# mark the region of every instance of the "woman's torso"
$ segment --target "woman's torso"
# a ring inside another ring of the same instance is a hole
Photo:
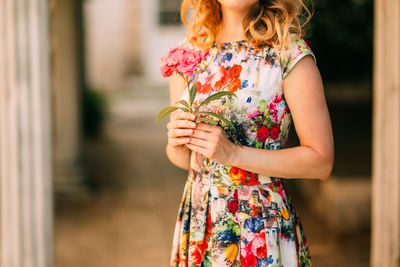
[[[200,111],[211,111],[222,115],[230,120],[235,125],[235,138],[241,145],[263,149],[277,150],[285,147],[292,120],[291,114],[284,96],[283,90],[284,68],[288,66],[283,64],[276,49],[266,46],[258,50],[247,41],[237,41],[235,42],[215,43],[208,51],[207,61],[201,65],[198,71],[194,73],[190,80],[190,85],[197,84],[197,91],[194,106],[209,96],[219,91],[228,90],[235,93],[237,97],[226,96],[221,99],[214,100],[200,107]],[[217,163],[198,154],[197,155],[197,162],[195,167],[192,159],[191,165],[197,172],[205,174],[202,178],[203,182],[225,186],[240,185],[246,185],[271,182],[276,177],[268,177],[249,172],[236,167]],[[188,100],[188,92],[186,88],[180,99]],[[227,134],[231,141],[235,141],[231,137]]]

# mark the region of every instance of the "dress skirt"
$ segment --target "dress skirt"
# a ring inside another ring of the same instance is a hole
[[[190,169],[184,189],[183,196],[181,200],[174,233],[170,265],[171,267],[198,266],[247,266],[281,266],[288,267],[311,266],[311,258],[302,226],[296,211],[281,179],[259,176],[241,169],[233,167],[229,169],[229,175],[245,182],[233,183],[228,186],[223,182]]]

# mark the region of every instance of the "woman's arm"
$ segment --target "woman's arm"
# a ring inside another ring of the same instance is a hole
[[[168,131],[168,143],[166,147],[166,153],[169,160],[175,165],[183,169],[188,170],[189,168],[189,158],[190,156],[189,149],[184,145],[190,141],[189,140],[188,135],[193,132],[193,130],[196,126],[194,121],[193,121],[195,117],[190,117],[194,114],[178,110],[171,113],[170,120],[167,125]],[[170,95],[170,104],[173,105],[179,100],[185,88],[185,82],[183,78],[176,74],[175,74],[170,77],[169,83]]]
[[[330,176],[333,166],[334,150],[333,137],[330,118],[325,98],[323,85],[320,74],[311,56],[306,56],[296,64],[284,81],[284,92],[286,100],[292,115],[294,125],[300,142],[300,146],[278,150],[263,150],[247,147],[237,147],[236,152],[231,155],[233,156],[231,164],[240,168],[259,173],[263,173],[269,176],[291,178],[314,178],[326,180]]]
[[[275,150],[262,149],[245,146],[241,147],[231,142],[223,135],[220,127],[203,123],[199,124],[191,138],[191,142],[186,146],[203,154],[216,162],[238,167],[246,170],[268,176],[288,178],[312,178],[325,180],[329,178],[333,167],[334,149],[333,137],[330,118],[325,98],[323,86],[320,74],[311,56],[305,56],[294,67],[284,81],[284,92],[287,103],[291,112],[295,128],[300,141],[300,146]]]

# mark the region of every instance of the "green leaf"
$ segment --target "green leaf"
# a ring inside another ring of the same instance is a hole
[[[211,101],[222,97],[226,95],[237,96],[235,93],[228,91],[222,91],[217,93],[216,93],[208,97],[203,101],[200,103],[198,107],[199,107]]]
[[[227,119],[224,117],[218,114],[211,112],[204,111],[200,111],[197,113],[209,114],[207,115],[213,116],[221,120],[234,129],[235,128],[232,122]]]
[[[257,140],[256,141],[255,147],[258,148],[262,148],[263,143],[262,143]]]
[[[273,191],[274,192],[278,192],[278,188],[273,184],[272,183]]]
[[[169,114],[178,109],[178,107],[174,106],[168,106],[164,108],[158,113],[156,120],[158,122],[160,121],[169,115]]]
[[[189,108],[189,105],[186,100],[179,100],[181,101],[177,101],[176,104],[180,103],[181,104],[185,106],[187,108]]]
[[[212,267],[211,259],[210,259],[211,257],[207,255],[206,255],[203,263],[204,267]]]
[[[217,122],[214,120],[210,118],[204,117],[199,117],[195,119],[197,120],[195,121],[201,121],[199,122],[203,121],[210,124],[215,125],[217,125]]]
[[[241,234],[240,229],[240,228],[239,224],[235,224],[233,227],[233,229],[232,229],[236,236],[240,236],[240,232]]]
[[[189,91],[190,105],[191,107],[193,103],[197,92],[197,88],[196,84],[194,84]]]
[[[260,104],[259,109],[258,107],[259,112],[264,112],[267,108],[267,102],[264,100],[262,100],[258,103]]]
[[[179,107],[179,109],[183,110],[185,112],[189,112],[188,108],[183,107]]]

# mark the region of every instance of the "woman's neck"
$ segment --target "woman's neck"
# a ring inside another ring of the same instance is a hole
[[[216,42],[225,42],[242,40],[246,39],[243,29],[242,22],[245,15],[244,11],[237,11],[222,7],[222,20],[221,25],[216,37]]]

